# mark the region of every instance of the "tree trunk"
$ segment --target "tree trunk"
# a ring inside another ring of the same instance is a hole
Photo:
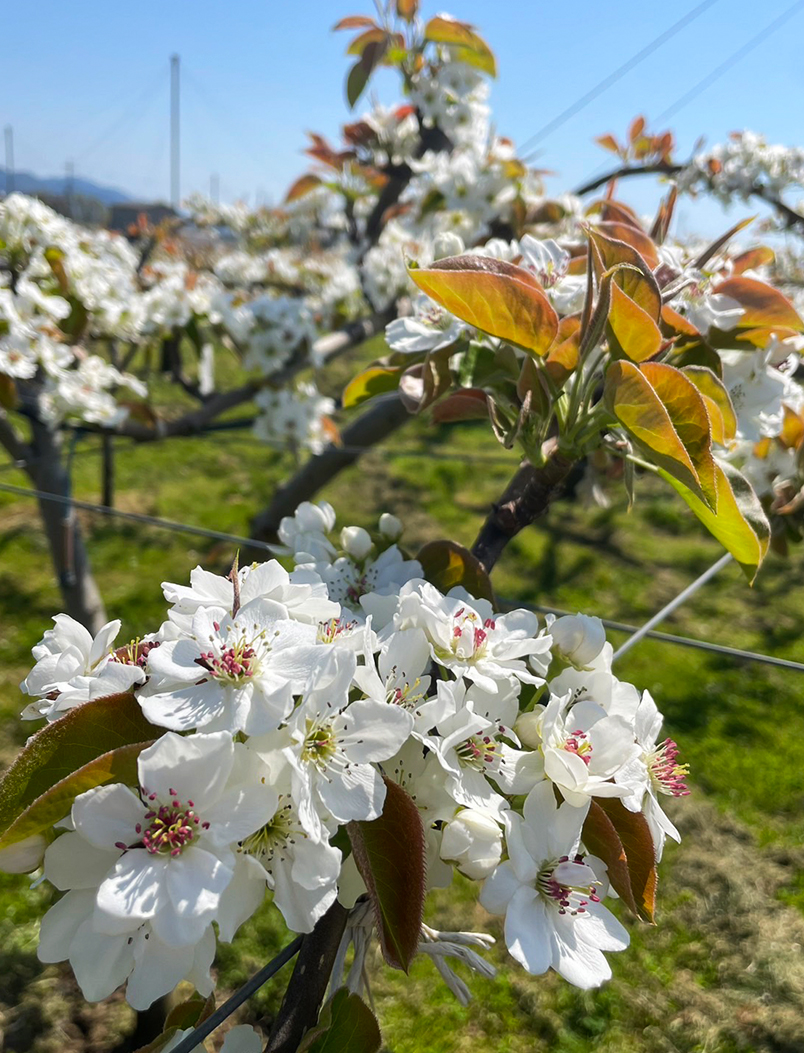
[[[66,613],[82,624],[94,635],[106,621],[106,614],[100,592],[92,574],[80,526],[72,504],[39,498],[38,503]],[[70,477],[63,456],[63,439],[61,433],[38,421],[32,421],[33,438],[32,449],[35,458],[27,471],[36,489],[67,500],[71,495]]]

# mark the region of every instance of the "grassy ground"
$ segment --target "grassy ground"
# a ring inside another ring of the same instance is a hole
[[[491,957],[502,969],[495,982],[471,980],[476,999],[466,1011],[457,1005],[427,962],[415,962],[410,979],[373,962],[374,993],[387,1047],[397,1053],[456,1053],[481,1046],[497,1051],[708,1053],[801,1051],[804,1014],[804,783],[798,750],[804,739],[804,675],[645,641],[623,660],[618,674],[653,693],[693,772],[694,795],[672,810],[686,838],[663,862],[659,927],[632,926],[632,949],[611,957],[616,978],[599,991],[584,995],[552,976],[531,979],[496,948]],[[720,552],[691,516],[652,480],[645,480],[631,515],[618,502],[609,510],[557,504],[543,524],[526,532],[508,550],[494,575],[500,596],[640,623],[714,561]],[[393,511],[406,521],[409,546],[443,535],[470,544],[489,502],[498,495],[515,464],[480,426],[433,429],[415,421],[322,493],[348,521],[372,526],[381,510]],[[288,471],[289,460],[237,433],[118,450],[118,507],[246,535],[249,518]],[[101,1007],[85,1007],[66,969],[40,966],[35,957],[37,921],[50,894],[20,879],[0,876],[0,1050],[105,1053],[125,1042],[135,1018],[119,996]],[[30,667],[30,649],[60,606],[33,503],[0,493],[0,764],[9,761],[31,730],[16,719],[23,702],[16,685]],[[82,517],[110,616],[122,618],[126,636],[150,630],[162,619],[161,580],[183,581],[196,563],[222,570],[232,559],[231,547],[90,515]],[[751,590],[731,566],[667,623],[669,630],[802,661],[802,555],[796,552],[787,563],[771,557]],[[241,982],[282,944],[287,934],[268,908],[219,956],[220,992]],[[475,887],[463,881],[431,898],[430,921],[439,928],[500,928],[475,905]],[[86,439],[74,462],[75,494],[92,502],[99,497],[99,462]],[[276,981],[239,1016],[257,1023],[274,1012],[282,986]],[[328,381],[335,391],[350,368],[344,363]],[[20,473],[4,472],[0,479],[26,485]]]

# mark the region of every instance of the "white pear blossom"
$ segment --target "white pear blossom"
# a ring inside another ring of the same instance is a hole
[[[581,831],[589,806],[576,807],[567,802],[558,806],[551,784],[543,783],[528,794],[522,816],[510,814],[507,841],[509,859],[500,865],[485,882],[478,899],[490,913],[505,915],[505,940],[510,952],[530,973],[540,974],[551,968],[579,988],[588,989],[598,986],[612,975],[603,951],[621,951],[629,945],[629,935],[621,924],[599,901],[603,875],[599,861],[593,866],[579,851]]]

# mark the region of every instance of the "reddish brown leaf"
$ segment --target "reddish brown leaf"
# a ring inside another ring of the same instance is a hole
[[[632,892],[639,916],[652,923],[655,919],[656,896],[658,880],[655,858],[655,849],[647,821],[641,812],[630,812],[617,798],[598,798],[596,802],[609,818],[620,840],[625,853]]]
[[[365,883],[373,906],[384,957],[389,965],[406,971],[417,950],[420,937],[425,893],[426,857],[424,832],[419,811],[411,797],[397,784],[385,777],[386,797],[381,816],[374,821],[348,822],[347,828],[356,864]]]

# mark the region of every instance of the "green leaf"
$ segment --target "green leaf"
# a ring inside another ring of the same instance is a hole
[[[488,574],[482,565],[470,551],[457,543],[447,540],[437,540],[425,544],[418,552],[416,558],[422,565],[425,578],[445,594],[454,587],[461,586],[477,598],[483,598],[495,603],[493,588]]]
[[[592,803],[605,813],[618,837],[625,857],[633,900],[638,915],[649,922],[654,922],[658,879],[653,841],[646,818],[641,812],[630,812],[619,799],[599,797]],[[584,827],[584,843],[589,847],[585,839],[586,831]]]
[[[609,236],[598,229],[588,228],[588,236],[592,246],[593,264],[598,278],[619,264],[630,265],[617,272],[614,279],[619,288],[642,308],[657,323],[661,315],[662,301],[661,292],[648,264],[637,249],[621,240]]]
[[[658,326],[648,313],[618,287],[615,281],[611,287],[611,302],[607,321],[609,330],[609,345],[612,352],[623,355],[631,361],[639,363],[651,358],[658,353],[662,344],[662,335]]]
[[[417,950],[420,937],[425,893],[426,855],[424,832],[419,811],[411,797],[397,784],[385,777],[386,797],[382,814],[374,821],[349,822],[347,826],[357,867],[366,885],[373,906],[384,957],[389,965],[406,971]]]
[[[153,727],[145,718],[133,694],[128,692],[88,702],[69,711],[58,720],[44,727],[32,737],[0,780],[0,830],[7,830],[25,809],[52,787],[95,759],[120,747],[149,741],[162,735],[166,729]]]
[[[344,390],[342,398],[343,408],[349,408],[357,405],[380,394],[395,390],[398,386],[403,369],[380,366],[371,366],[352,379]]]
[[[708,530],[739,563],[749,582],[753,582],[757,571],[767,551],[770,539],[770,526],[757,496],[745,478],[729,462],[715,462],[718,505],[717,514],[713,513],[700,499],[697,495],[672,475],[660,468],[659,473],[677,491]]]
[[[298,1048],[298,1053],[377,1053],[380,1049],[382,1042],[379,1026],[373,1013],[357,994],[349,993],[348,988],[340,988],[322,1009],[317,1023],[304,1037]]]
[[[473,65],[496,78],[496,63],[493,52],[472,25],[443,15],[437,15],[425,25],[424,39],[432,42],[456,46],[465,52],[469,52],[474,58]]]
[[[453,314],[485,333],[517,345],[537,355],[546,355],[558,331],[559,320],[542,287],[530,272],[501,260],[475,256],[458,256],[438,261],[428,268],[408,267],[409,276],[423,291]]]
[[[48,830],[68,814],[76,797],[87,790],[112,782],[120,782],[130,785],[137,785],[137,759],[141,751],[153,744],[151,740],[118,748],[103,754],[56,783],[25,808],[0,837],[0,852],[28,838]]]
[[[717,511],[717,489],[715,479],[715,464],[711,449],[712,436],[711,421],[703,397],[695,384],[681,371],[665,363],[646,362],[642,364],[641,371],[669,413],[673,425],[692,461],[707,503],[713,511]]]
[[[215,1009],[216,1005],[215,993],[213,992],[206,998],[196,994],[188,999],[173,1006],[165,1019],[164,1030],[173,1027],[183,1030],[196,1027],[210,1016]]]
[[[719,378],[707,366],[689,365],[683,368],[683,372],[698,389],[703,399],[710,417],[713,441],[724,445],[736,437],[737,419],[729,393]]]
[[[606,405],[634,439],[646,449],[652,462],[683,481],[684,485],[705,500],[700,479],[687,449],[673,424],[670,414],[647,378],[639,368],[631,362],[624,360],[611,363],[606,371],[604,393]]]
[[[362,57],[352,66],[347,78],[346,88],[347,100],[350,108],[354,108],[365,88],[368,82],[371,72],[364,63]]]

